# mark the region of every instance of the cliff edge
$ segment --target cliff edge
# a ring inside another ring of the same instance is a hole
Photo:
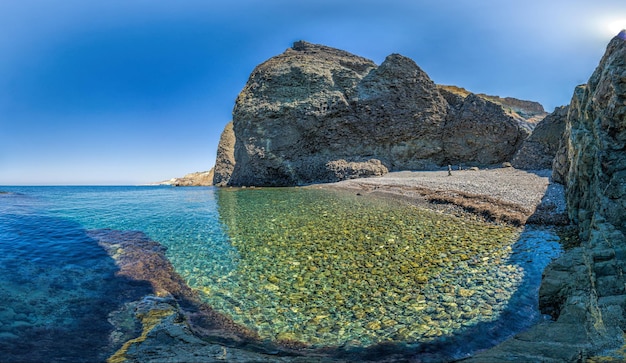
[[[540,310],[552,317],[551,321],[540,324],[494,348],[471,358],[469,362],[530,361],[589,361],[602,361],[621,362],[626,361],[624,334],[626,330],[626,176],[626,30],[622,32],[609,43],[605,54],[587,84],[576,87],[567,112],[564,132],[560,148],[554,161],[553,178],[564,183],[569,217],[577,227],[582,244],[569,250],[546,268],[539,293]]]

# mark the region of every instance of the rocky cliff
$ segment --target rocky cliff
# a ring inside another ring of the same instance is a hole
[[[214,177],[214,170],[213,168],[208,171],[189,173],[182,177],[175,178],[165,181],[156,184],[162,185],[183,186],[212,186]]]
[[[626,30],[622,32],[609,43],[605,54],[587,84],[577,87],[567,110],[560,110],[561,116],[565,115],[565,131],[554,163],[553,176],[565,183],[568,212],[580,235],[580,246],[572,247],[545,269],[539,294],[539,304],[543,313],[551,315],[553,320],[542,323],[492,349],[472,357],[468,362],[514,362],[539,361],[543,362],[626,361],[624,333],[626,327],[626,194]]]
[[[561,141],[565,128],[565,124],[569,108],[567,106],[558,107],[537,124],[532,133],[524,142],[521,147],[515,154],[511,162],[514,167],[520,169],[528,170],[551,169]]]
[[[213,185],[218,186],[227,186],[235,164],[234,152],[235,138],[233,127],[233,123],[231,120],[225,127],[220,137],[217,151],[216,162],[214,168]]]
[[[619,325],[622,330],[626,330],[626,320],[623,314],[626,304],[626,281],[623,274],[626,269],[626,50],[626,30],[611,41],[602,60],[586,85],[577,88],[570,106],[565,135],[566,141],[564,146],[569,164],[565,176],[568,211],[571,219],[578,224],[591,270],[590,275],[593,288],[592,293],[597,296],[601,315],[606,314],[611,317],[602,319],[609,325]],[[601,304],[609,299],[614,304]]]
[[[500,163],[509,160],[514,153],[519,149],[522,143],[530,133],[527,127],[516,120],[499,105],[474,94],[469,94],[465,98],[442,89],[442,93],[449,103],[446,126],[442,131],[442,142],[447,162],[451,164],[470,163],[485,165]]]
[[[230,174],[219,172],[220,180],[232,185],[287,186],[385,174],[389,170],[410,170],[435,168],[449,164],[488,165],[510,160],[532,128],[527,121],[545,114],[540,104],[468,93],[463,95],[439,88],[410,58],[395,54],[388,56],[380,66],[369,60],[341,50],[299,41],[283,53],[264,62],[255,69],[238,97],[233,111],[234,165]],[[224,164],[218,155],[216,169]]]

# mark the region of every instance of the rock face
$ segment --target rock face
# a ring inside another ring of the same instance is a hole
[[[213,185],[218,186],[224,186],[228,184],[235,164],[234,152],[235,140],[235,135],[233,129],[233,123],[231,120],[225,127],[220,137],[219,143],[218,145],[216,161],[214,169]]]
[[[183,186],[209,186],[213,185],[214,174],[214,170],[213,168],[208,171],[198,172],[186,174],[185,176],[178,178],[173,178],[169,180],[163,182],[157,183],[162,185]]]
[[[576,223],[581,242],[579,246],[570,249],[546,268],[539,293],[539,303],[541,311],[552,316],[553,321],[542,323],[492,349],[472,357],[468,362],[522,362],[531,361],[554,362],[582,362],[591,357],[595,361],[626,362],[624,335],[626,328],[626,235],[626,104],[626,30],[622,32],[609,43],[606,53],[587,84],[576,88],[568,111],[561,146],[554,161],[553,176],[565,182],[566,198],[570,219]]]
[[[450,106],[446,126],[443,132],[442,144],[445,150],[446,160],[449,164],[470,163],[485,165],[500,163],[509,159],[519,148],[530,132],[509,115],[506,114],[504,109],[497,104],[473,94],[467,96],[463,98],[455,94],[448,94],[446,90],[442,90]]]
[[[564,146],[569,164],[565,177],[569,216],[581,226],[584,240],[592,239],[591,225],[596,226],[600,223],[607,223],[614,226],[621,234],[626,233],[626,159],[626,39],[626,32],[622,32],[618,37],[614,38],[608,46],[607,51],[587,85],[577,87],[571,104],[565,135],[566,142]]]
[[[529,133],[523,117],[504,108],[501,98],[497,103],[475,95],[445,95],[411,59],[393,53],[379,66],[369,60],[341,50],[300,41],[282,54],[268,60],[255,69],[238,97],[233,111],[234,151],[234,167],[231,172],[218,173],[221,184],[238,185],[288,186],[383,174],[394,170],[429,169],[452,163],[467,163],[475,165],[497,164],[509,160]],[[219,155],[215,170],[225,165],[233,165],[228,161],[221,161]],[[531,115],[536,105],[529,103]]]
[[[514,167],[519,169],[530,170],[551,169],[553,162],[558,150],[564,131],[568,110],[568,106],[556,107],[554,112],[550,114],[537,124],[532,133],[524,142],[522,146],[514,156],[511,162]]]
[[[570,219],[578,225],[582,242],[581,255],[585,267],[583,275],[587,281],[588,290],[584,290],[579,286],[569,286],[569,293],[563,303],[564,308],[573,299],[583,296],[587,301],[589,332],[599,336],[599,341],[611,345],[613,339],[621,339],[621,332],[626,329],[626,318],[624,314],[626,307],[626,280],[623,273],[626,269],[626,161],[626,31],[622,32],[610,42],[600,63],[586,85],[578,86],[571,101],[562,148],[558,155],[565,155],[566,163],[555,159],[555,174],[561,175],[566,185],[566,197]]]
[[[542,327],[544,339],[549,339],[553,343],[550,349],[543,352],[543,356],[555,359],[569,355],[568,360],[580,360],[624,345],[623,332],[626,328],[626,225],[626,121],[626,30],[622,32],[609,43],[606,52],[587,84],[576,88],[567,116],[563,141],[554,164],[554,173],[565,182],[566,195],[569,217],[578,227],[581,245],[568,251],[545,270],[540,293],[540,306],[543,312],[551,315],[555,322]],[[626,357],[622,351],[613,351],[613,361],[624,361]],[[536,333],[541,334],[541,329],[534,329]]]

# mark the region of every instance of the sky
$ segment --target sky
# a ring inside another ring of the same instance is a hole
[[[380,63],[392,52],[412,58],[436,83],[460,86],[474,92],[539,101],[549,113],[557,106],[568,104],[575,86],[586,82],[600,60],[610,39],[626,26],[626,6],[623,0],[537,0],[515,1],[491,0],[362,0],[233,0],[223,1],[201,0],[160,1],[148,0],[0,0],[0,185],[132,185],[154,182],[210,169],[214,164],[218,140],[224,125],[231,120],[234,101],[255,66],[271,57],[280,54],[298,40],[339,48]]]

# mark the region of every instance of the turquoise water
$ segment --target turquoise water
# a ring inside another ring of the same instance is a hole
[[[110,336],[113,329],[107,319],[112,312],[150,292],[148,284],[117,277],[115,262],[85,233],[91,229],[136,230],[167,247],[166,255],[180,275],[213,307],[254,329],[266,340],[297,340],[313,346],[362,347],[391,342],[406,342],[405,348],[428,354],[461,357],[475,349],[483,349],[540,320],[536,299],[542,268],[561,251],[557,236],[549,230],[533,228],[522,231],[444,217],[387,201],[374,201],[360,197],[299,188],[259,190],[153,187],[1,187],[9,194],[0,194],[0,291],[7,308],[0,312],[0,347],[4,361],[102,361],[122,344]]]

